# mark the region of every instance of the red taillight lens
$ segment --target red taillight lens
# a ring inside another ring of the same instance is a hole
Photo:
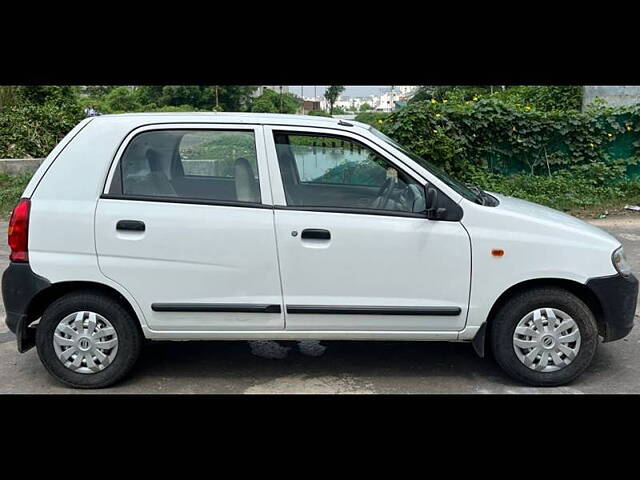
[[[30,206],[30,199],[26,198],[21,198],[12,213],[8,227],[8,244],[11,250],[10,256],[10,260],[14,262],[28,262],[28,233]]]

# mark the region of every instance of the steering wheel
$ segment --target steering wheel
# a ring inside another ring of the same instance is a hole
[[[385,181],[378,192],[378,195],[376,200],[378,204],[376,208],[384,210],[389,200],[397,182],[397,177],[388,177]]]

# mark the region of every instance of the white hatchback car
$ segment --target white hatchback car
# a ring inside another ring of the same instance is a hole
[[[535,204],[466,187],[369,126],[355,122],[308,116],[203,113],[106,115],[83,120],[57,145],[34,175],[13,213],[9,224],[10,265],[3,276],[2,289],[9,328],[16,333],[20,353],[35,345],[46,370],[67,385],[84,388],[105,387],[124,377],[136,360],[144,340],[381,340],[470,342],[482,357],[488,348],[509,375],[530,385],[549,386],[570,382],[586,369],[595,354],[599,336],[608,342],[626,336],[632,328],[639,284],[628,268],[620,243],[610,235],[568,215]]]

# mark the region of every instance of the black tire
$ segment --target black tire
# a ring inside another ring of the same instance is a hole
[[[140,353],[143,337],[137,324],[137,320],[117,301],[107,295],[90,291],[83,291],[66,295],[51,304],[45,311],[40,320],[36,333],[36,345],[39,358],[49,373],[55,378],[67,386],[85,389],[94,389],[107,387],[119,381],[128,373],[135,363]],[[53,344],[53,334],[59,322],[65,317],[77,311],[92,311],[101,315],[109,320],[116,332],[118,340],[118,349],[113,362],[99,372],[86,374],[75,372],[65,366],[56,354]]]
[[[597,325],[594,315],[584,302],[568,291],[559,288],[549,287],[538,287],[531,290],[518,294],[507,301],[498,311],[490,324],[490,343],[493,354],[500,367],[510,376],[519,381],[533,386],[546,387],[564,385],[572,381],[582,374],[590,364],[596,352],[598,341],[598,334]],[[514,350],[513,337],[517,325],[523,317],[534,310],[542,307],[549,307],[561,310],[571,316],[578,326],[580,333],[581,341],[580,348],[576,357],[569,365],[557,371],[549,372],[537,372],[524,365],[518,358]]]

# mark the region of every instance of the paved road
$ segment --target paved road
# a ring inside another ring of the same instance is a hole
[[[478,359],[470,345],[451,343],[387,342],[310,342],[277,344],[273,342],[156,342],[145,347],[139,362],[130,376],[118,385],[102,392],[111,393],[534,393],[538,392],[553,393],[640,393],[640,328],[636,327],[628,337],[620,341],[601,345],[591,367],[575,382],[569,386],[550,389],[541,389],[519,386],[504,375],[492,359]],[[83,393],[62,387],[45,372],[34,349],[20,356],[15,349],[15,337],[0,320],[0,393]],[[637,217],[623,217],[592,222],[613,233],[624,244],[627,255],[636,272],[640,272],[640,213]],[[0,272],[7,266],[6,221],[0,224]],[[5,315],[0,305],[0,319]]]

